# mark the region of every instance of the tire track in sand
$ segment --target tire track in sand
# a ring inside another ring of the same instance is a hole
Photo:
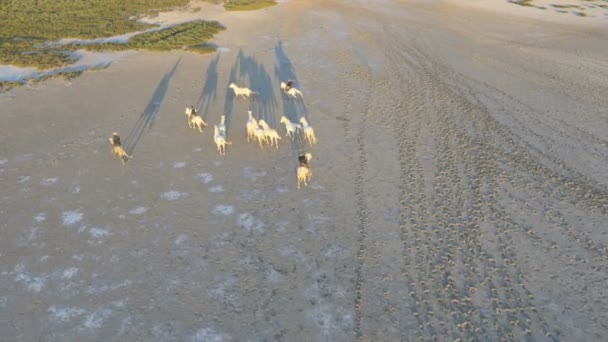
[[[364,337],[361,326],[363,313],[362,312],[363,288],[365,281],[362,270],[366,254],[366,240],[368,225],[368,209],[366,204],[363,186],[365,173],[367,168],[367,149],[365,141],[365,135],[369,98],[369,93],[367,93],[363,100],[359,125],[359,129],[356,135],[352,136],[350,121],[345,121],[345,137],[357,154],[354,182],[355,199],[358,215],[358,229],[359,237],[357,241],[358,248],[357,253],[357,265],[355,269],[355,324],[355,335],[357,341],[363,341]],[[348,70],[355,73],[353,75],[349,72],[343,74],[338,84],[347,85],[352,81],[349,77],[355,76],[358,79],[361,74],[361,70],[353,63],[348,53],[341,49],[336,50],[337,58],[343,66],[349,65]],[[343,93],[345,104],[355,95],[355,84],[351,86],[345,86],[349,90]],[[345,115],[351,114],[350,119],[353,122],[356,118],[350,113],[346,112]]]
[[[379,103],[375,99],[377,82],[374,82],[371,70],[353,59],[353,47],[357,42],[351,41],[346,44],[340,42],[334,52],[337,60],[343,69],[337,82],[340,90],[339,95],[340,99],[347,103],[343,117],[349,118],[343,122],[345,137],[353,156],[353,171],[354,198],[357,211],[357,231],[359,235],[357,241],[357,264],[355,268],[355,320],[354,333],[357,341],[367,340],[369,335],[378,335],[371,327],[379,325],[370,320],[371,325],[367,324],[367,317],[373,317],[372,312],[383,311],[388,311],[387,315],[393,314],[389,308],[395,308],[396,304],[376,303],[370,304],[371,298],[366,298],[379,287],[378,280],[373,273],[370,273],[368,261],[374,263],[379,261],[377,253],[373,253],[376,245],[380,243],[374,239],[370,240],[368,235],[371,222],[376,222],[378,214],[375,206],[370,208],[370,198],[374,198],[374,193],[365,187],[370,178],[369,159],[370,151],[379,146],[369,145],[370,136],[375,136],[369,133],[371,114],[379,109]],[[392,278],[393,274],[381,274],[380,278]],[[391,318],[392,324],[398,324],[398,319]],[[379,130],[375,121],[373,130]],[[386,319],[386,315],[375,319]],[[373,276],[368,280],[368,274]],[[372,249],[370,255],[370,245]]]
[[[480,241],[482,234],[480,222],[486,217],[492,222],[498,222],[499,218],[492,214],[494,208],[483,203],[495,204],[494,197],[489,197],[487,190],[496,191],[498,185],[492,180],[497,171],[489,155],[480,150],[471,151],[471,140],[464,139],[466,130],[454,120],[454,115],[445,109],[457,106],[456,96],[450,93],[440,79],[436,65],[413,44],[399,44],[402,38],[388,34],[395,49],[388,50],[387,54],[394,65],[405,59],[400,57],[405,51],[419,61],[420,68],[406,80],[397,76],[393,83],[418,89],[414,94],[407,94],[411,101],[417,101],[430,108],[419,110],[425,115],[415,115],[420,134],[425,135],[431,141],[434,166],[424,167],[417,162],[415,167],[404,166],[404,173],[414,173],[418,175],[418,186],[410,181],[404,188],[404,216],[410,217],[409,224],[404,226],[404,234],[414,238],[416,252],[411,252],[407,244],[404,261],[409,261],[407,255],[411,253],[420,278],[409,285],[418,289],[416,302],[427,303],[423,308],[426,312],[427,330],[418,334],[420,338],[435,338],[439,336],[446,338],[470,340],[484,336],[489,339],[512,338],[529,336],[531,331],[528,317],[518,317],[512,312],[520,312],[531,305],[524,298],[529,297],[524,287],[514,288],[511,274],[517,274],[517,270],[508,269],[502,263],[496,264],[497,255],[506,255],[505,251],[509,246],[508,238],[503,234],[496,245],[497,250],[485,251]],[[423,147],[403,134],[414,122],[410,121],[396,130],[406,143],[401,158],[414,160]],[[419,188],[428,173],[435,174],[434,179],[427,179],[427,189]],[[545,327],[537,329],[547,333],[548,329],[540,316],[536,316],[535,320]],[[478,131],[479,136],[492,137],[491,132]],[[399,127],[399,117],[394,115],[395,127]],[[408,202],[418,203],[417,207],[408,207]],[[428,289],[423,289],[427,283],[436,284]],[[493,304],[490,311],[485,308],[488,302]],[[486,274],[485,278],[479,276],[479,270]],[[463,154],[459,152],[464,148],[470,149]],[[497,279],[491,278],[490,273],[496,274]],[[476,122],[477,129],[484,126]],[[425,267],[430,261],[432,268]],[[431,315],[433,308],[439,310]],[[439,283],[443,288],[436,289]]]

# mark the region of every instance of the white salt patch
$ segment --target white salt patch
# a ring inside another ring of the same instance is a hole
[[[64,227],[65,226],[70,226],[75,224],[81,221],[83,216],[83,214],[78,211],[64,211],[62,215],[62,219]]]
[[[223,342],[224,340],[224,334],[221,334],[216,332],[212,329],[208,328],[202,328],[204,329],[199,329],[192,338],[192,342]]]
[[[276,271],[274,267],[270,266],[267,270],[267,275],[268,281],[272,283],[276,283],[281,281],[285,278],[284,277],[280,272]]]
[[[174,201],[186,196],[188,194],[172,190],[162,194],[161,197],[162,198],[169,201]]]
[[[22,184],[30,180],[31,177],[29,176],[20,176],[19,179],[18,183]]]
[[[213,212],[214,214],[218,214],[225,215],[225,216],[230,215],[234,213],[234,207],[230,205],[218,205],[214,208]]]
[[[231,51],[231,49],[224,47],[220,47],[216,49],[219,52],[227,52]]]
[[[248,202],[252,200],[262,194],[262,191],[260,190],[255,189],[253,190],[245,190],[241,191],[238,197],[238,199],[244,202]]]
[[[314,184],[311,184],[311,188],[315,190],[324,190],[325,188],[323,186],[316,183],[312,183]]]
[[[139,206],[129,211],[130,214],[137,215],[143,214],[148,211],[148,209],[147,207]]]
[[[86,311],[82,309],[75,307],[57,307],[54,305],[47,310],[50,315],[51,321],[58,322],[67,322],[74,318],[84,314]]]
[[[31,282],[27,285],[27,289],[32,292],[39,293],[45,285],[46,279],[39,277],[33,277]]]
[[[72,259],[80,261],[84,260],[83,259],[83,255],[74,255],[73,254]]]
[[[78,194],[82,191],[81,190],[80,186],[74,186],[71,191],[72,194]]]
[[[95,227],[89,230],[90,235],[95,238],[99,238],[111,235],[111,232],[107,229]]]
[[[121,301],[112,301],[111,304],[117,308],[124,308],[125,306],[125,305],[124,301],[120,300]]]
[[[249,180],[254,181],[266,175],[266,172],[262,170],[257,170],[251,167],[245,167],[243,173],[244,177]]]
[[[25,269],[25,265],[22,263],[18,263],[20,264],[15,265],[14,272],[16,273],[20,273],[24,271]]]
[[[132,325],[131,320],[132,319],[128,316],[122,319],[118,334],[121,336],[125,334],[130,330]]]
[[[285,258],[289,258],[293,260],[305,263],[307,260],[306,256],[300,251],[296,249],[295,249],[288,246],[284,247],[281,247],[279,250],[280,255]]]
[[[19,155],[15,157],[14,158],[14,162],[16,162],[18,163],[27,161],[31,159],[33,155],[31,154],[22,154],[24,155]]]
[[[173,165],[174,168],[177,169],[182,168],[187,164],[184,162],[175,162]]]
[[[0,165],[1,165],[5,164],[8,160],[9,159],[1,159],[0,161]]]
[[[104,309],[102,310],[98,310],[94,312],[86,317],[83,323],[84,328],[91,330],[92,329],[96,329],[101,328],[106,317],[108,317],[111,315],[112,311],[108,309]]]
[[[62,278],[65,279],[70,279],[78,273],[79,269],[75,267],[71,267],[63,271]]]
[[[86,293],[91,295],[95,295],[108,291],[113,291],[118,289],[125,288],[131,286],[133,282],[130,280],[125,280],[117,284],[111,286],[105,285],[98,287],[89,286],[86,291]],[[96,278],[97,274],[94,274],[92,278]]]
[[[316,307],[310,312],[306,314],[308,320],[317,324],[318,329],[322,330],[324,336],[329,336],[336,327],[333,323],[333,315],[329,305],[321,305]]]
[[[207,190],[212,193],[217,193],[224,192],[223,186],[221,185],[217,185],[212,187],[211,187]]]
[[[30,241],[36,238],[39,228],[40,227],[32,227],[28,236],[27,240]]]
[[[198,147],[200,148],[195,148],[194,151],[199,152],[203,151],[202,150],[202,148]]]
[[[176,239],[175,241],[175,245],[177,246],[184,242],[188,240],[188,235],[184,234],[180,234]]]
[[[38,222],[42,222],[46,220],[46,214],[41,212],[42,213],[38,213],[34,218],[34,220]]]
[[[213,175],[212,175],[208,173],[199,173],[197,176],[200,182],[204,183],[202,184],[207,184],[213,181]]]
[[[43,256],[38,260],[41,262],[41,263],[49,259],[50,257],[47,255]]]
[[[26,285],[27,290],[32,292],[39,293],[45,285],[46,279],[41,277],[33,277],[26,273],[22,273],[25,268],[23,264],[20,264],[15,267],[16,272],[18,273],[15,278],[15,281]]]
[[[52,178],[46,178],[41,181],[40,184],[44,186],[49,186],[55,184],[57,182],[58,178],[54,177]]]
[[[245,229],[250,232],[253,231],[258,233],[262,233],[264,230],[264,224],[259,220],[249,213],[241,213],[237,219],[237,224]]]

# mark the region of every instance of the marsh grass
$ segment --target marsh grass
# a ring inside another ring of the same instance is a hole
[[[71,43],[62,45],[50,44],[45,39],[31,38],[0,38],[0,64],[8,64],[23,67],[34,67],[38,69],[47,69],[61,67],[74,63],[77,59],[69,52],[81,49],[92,51],[112,51],[135,50],[167,51],[177,49],[185,49],[200,53],[206,53],[213,52],[215,48],[207,43],[215,34],[225,29],[219,22],[211,21],[194,21],[177,25],[153,32],[146,32],[130,37],[126,43]]]
[[[179,49],[205,54],[215,51],[215,46],[207,42],[217,33],[225,29],[220,23],[213,21],[193,21],[157,30],[158,26],[139,21],[143,16],[153,17],[160,12],[183,7],[189,4],[189,0],[54,0],[0,0],[0,64],[21,67],[31,67],[41,70],[64,68],[76,62],[78,57],[72,52],[80,49],[92,51],[112,51],[135,50],[165,51]],[[252,10],[275,5],[277,1],[271,0],[204,0],[211,3],[223,4],[226,10]],[[86,42],[77,42],[66,44],[56,44],[61,38],[88,40],[118,36],[128,33],[147,31],[128,38],[127,43],[109,42],[104,43]],[[0,83],[0,91],[22,84],[28,80],[6,81]],[[53,77],[71,78],[77,74],[55,73]],[[45,80],[52,76],[42,76],[36,79]]]
[[[508,2],[522,6],[532,7],[536,7],[532,3],[533,0],[511,0]]]
[[[46,40],[37,38],[20,38],[0,38],[0,64],[7,64],[22,67],[34,67],[40,69],[45,69],[64,66],[75,62],[76,60],[71,54],[59,47],[51,47],[46,44]]]
[[[272,6],[278,3],[274,0],[229,0],[224,3],[224,8],[229,11],[240,11],[255,10]]]
[[[152,15],[160,10],[167,10],[188,4],[189,0],[82,0],[78,1],[68,0],[2,0],[0,4],[0,33],[1,38],[24,37],[51,40],[62,38],[78,38],[87,39],[114,36],[136,31],[140,31],[155,27],[155,25],[147,24],[133,19],[140,18],[145,15]]]
[[[135,50],[165,51],[179,49],[185,49],[196,52],[203,53],[208,53],[214,51],[214,47],[206,42],[216,34],[225,29],[219,22],[213,21],[192,21],[157,31],[141,33],[132,37],[125,43],[72,43],[61,46],[66,50],[74,50],[83,49],[91,51],[112,51]]]
[[[21,81],[0,81],[0,93],[23,85],[23,82]]]
[[[1,0],[0,6],[0,64],[12,65],[20,67],[33,67],[40,70],[64,67],[74,63],[76,59],[71,52],[76,49],[86,49],[91,51],[142,49],[161,51],[176,49],[187,49],[195,52],[206,53],[213,51],[213,47],[205,43],[216,33],[224,29],[219,23],[201,21],[186,23],[153,32],[146,32],[130,38],[126,44],[69,44],[65,45],[49,44],[63,38],[86,39],[105,38],[133,32],[152,29],[158,26],[135,20],[144,16],[152,16],[160,11],[187,5],[190,0],[85,0],[81,1],[65,0]]]
[[[79,76],[85,72],[89,72],[107,68],[105,67],[96,67],[86,70],[80,70],[76,71],[72,70],[65,71],[61,71],[53,73],[44,74],[40,76],[27,79],[19,81],[0,81],[0,92],[2,92],[18,87],[25,85],[31,85],[36,84],[52,79],[59,79],[70,80],[75,78]]]

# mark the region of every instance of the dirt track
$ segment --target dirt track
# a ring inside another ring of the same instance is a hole
[[[0,244],[0,341],[131,341],[315,341],[524,340],[596,341],[608,336],[608,135],[608,68],[607,32],[482,13],[441,3],[370,1],[290,1],[285,3],[219,36],[216,43],[228,49],[207,58],[188,54],[138,55],[101,73],[83,76],[67,87],[17,91],[2,104],[12,109],[0,129],[0,180],[8,189],[1,194],[2,237]],[[246,142],[244,125],[248,108],[284,133],[279,116],[308,116],[320,142],[310,148],[283,140],[280,150],[260,150]],[[212,125],[226,112],[229,140],[233,141],[224,159],[216,154],[209,129],[201,135],[185,128],[184,107],[194,100]],[[122,126],[133,159],[124,168],[110,155],[105,136]],[[307,189],[296,192],[293,170],[298,152],[312,151],[313,182]],[[254,101],[231,100],[225,90],[232,79],[248,85],[262,94]],[[290,77],[304,93],[304,101],[288,100],[279,93],[278,82]],[[238,14],[227,19],[227,27],[242,20]]]

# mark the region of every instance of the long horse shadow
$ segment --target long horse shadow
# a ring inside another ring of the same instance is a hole
[[[195,107],[197,111],[203,118],[203,119],[207,119],[208,115],[208,110],[211,105],[215,102],[217,93],[217,86],[218,78],[217,67],[220,57],[219,52],[214,59],[210,62],[206,71],[205,81],[202,92],[199,98],[196,103]]]
[[[160,106],[164,99],[169,83],[181,60],[181,57],[172,68],[170,71],[165,74],[157,86],[153,95],[145,109],[140,115],[139,119],[129,133],[125,141],[125,148],[128,154],[132,154],[138,142],[142,136],[146,128],[151,128],[158,113]]]
[[[276,128],[277,124],[276,115],[276,109],[277,101],[274,92],[273,84],[270,76],[263,65],[256,60],[255,58],[239,53],[239,66],[240,64],[239,74],[240,78],[248,77],[256,94],[250,100],[250,109],[258,120],[263,119],[271,127]]]
[[[297,88],[299,85],[298,79],[293,65],[284,50],[282,41],[280,39],[275,46],[275,58],[276,56],[275,74],[276,78],[281,82],[292,80]],[[305,117],[308,121],[308,111],[302,98],[299,97],[295,99],[290,97],[281,91],[282,96],[281,96],[284,115],[291,121],[298,124],[300,118]],[[298,156],[305,154],[306,144],[302,133],[300,129],[299,131],[291,141],[292,149]]]
[[[224,111],[225,118],[226,134],[228,133],[232,119],[235,97],[233,90],[229,88],[229,85],[234,82],[238,85],[237,75],[239,67],[239,57],[237,57],[231,69],[228,80],[226,86],[227,91],[225,96]]]

